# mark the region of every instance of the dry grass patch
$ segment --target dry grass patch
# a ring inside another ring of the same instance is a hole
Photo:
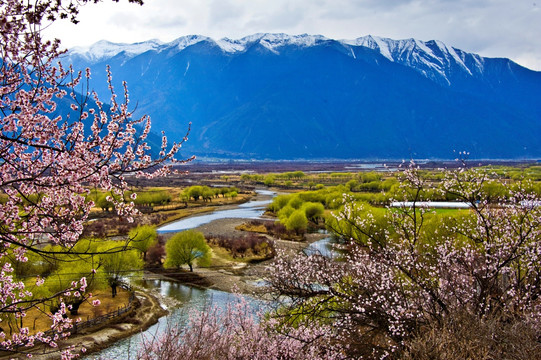
[[[259,224],[243,223],[243,224],[236,226],[235,229],[242,231],[259,233],[266,234],[268,233],[267,229],[264,224]]]
[[[130,293],[122,288],[118,288],[118,292],[116,297],[112,298],[110,291],[104,290],[95,292],[91,300],[99,299],[102,304],[95,306],[88,302],[83,303],[80,307],[77,315],[71,315],[68,313],[69,318],[75,321],[79,319],[82,321],[86,321],[117,310],[126,306],[129,304]],[[49,306],[40,304],[39,308],[34,308],[28,311],[26,315],[22,320],[22,327],[28,327],[30,334],[34,334],[40,331],[44,332],[51,329],[52,322],[50,315]],[[9,335],[9,329],[4,329],[5,333]],[[18,332],[18,330],[13,329],[13,333]],[[20,321],[18,326],[21,326]]]

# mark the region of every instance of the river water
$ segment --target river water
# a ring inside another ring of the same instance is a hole
[[[159,291],[161,295],[170,297],[181,302],[180,306],[170,310],[170,314],[164,317],[160,318],[158,322],[142,333],[121,340],[115,343],[106,349],[86,357],[83,359],[116,359],[121,360],[137,359],[137,352],[143,339],[151,340],[155,336],[159,336],[160,332],[167,331],[168,326],[182,325],[187,322],[190,311],[196,309],[201,311],[213,306],[223,309],[229,304],[236,301],[236,296],[242,296],[216,290],[197,288],[166,280],[141,280],[136,284],[151,290],[155,289]],[[264,302],[244,295],[243,296],[255,313],[266,306]]]
[[[148,339],[166,330],[168,325],[184,324],[187,320],[190,311],[195,309],[202,310],[214,306],[225,308],[227,304],[233,302],[238,295],[216,290],[197,288],[166,280],[139,280],[135,284],[152,291],[158,291],[162,296],[166,296],[176,300],[181,304],[178,308],[170,309],[170,314],[159,319],[158,323],[141,333],[119,341],[102,351],[88,356],[82,359],[136,359],[138,349],[143,337]],[[157,233],[177,232],[197,227],[215,220],[227,218],[235,218],[258,219],[264,213],[266,205],[270,203],[275,193],[267,190],[256,190],[259,198],[263,197],[267,199],[252,201],[239,205],[235,208],[226,210],[217,211],[210,214],[194,216],[176,221],[159,228]],[[266,305],[263,301],[242,295],[247,301],[255,312]]]
[[[258,196],[266,196],[270,199],[252,201],[238,205],[236,208],[232,209],[216,211],[210,214],[191,216],[168,224],[157,229],[158,233],[162,233],[177,232],[197,227],[215,220],[229,218],[257,219],[261,217],[263,214],[267,205],[272,201],[272,197],[276,194],[274,192],[266,190],[256,190]]]
[[[335,249],[333,245],[332,238],[330,237],[326,237],[322,239],[314,242],[309,245],[303,250],[306,255],[321,255],[330,258],[336,258],[339,254]]]

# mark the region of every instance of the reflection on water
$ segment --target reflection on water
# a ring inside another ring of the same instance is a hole
[[[303,250],[306,255],[321,255],[330,258],[334,258],[338,256],[338,252],[334,249],[333,244],[331,237],[326,237],[326,238],[316,241],[312,243]]]
[[[234,301],[237,295],[217,290],[197,288],[165,280],[141,280],[135,284],[150,290],[156,290],[162,295],[178,300],[181,305],[177,308],[171,310],[170,316],[160,318],[158,323],[142,333],[147,339],[167,329],[167,325],[186,324],[191,309],[203,310],[213,305],[223,309],[230,303]],[[158,229],[158,233],[169,232],[176,232],[196,227],[218,219],[229,218],[242,218],[251,219],[260,218],[263,213],[265,207],[271,200],[253,201],[240,205],[235,209],[219,211],[210,214],[191,217],[174,222]],[[83,359],[136,359],[137,350],[142,338],[141,333],[117,342],[110,347],[94,355],[87,356]],[[265,302],[247,296],[243,296],[256,314],[261,307],[265,307]],[[259,194],[273,197],[276,193],[266,190],[255,190]]]
[[[160,318],[158,322],[144,332],[119,341],[110,347],[100,352],[84,358],[85,359],[136,359],[137,351],[143,336],[148,339],[166,330],[169,325],[173,325],[180,324],[181,326],[187,323],[189,311],[194,309],[201,310],[207,309],[212,306],[216,306],[224,310],[227,305],[235,301],[237,295],[221,291],[209,289],[201,289],[166,280],[140,280],[136,284],[150,290],[154,289],[160,292],[161,295],[168,296],[181,302],[181,306],[174,309],[170,309],[171,313],[166,317]],[[255,314],[261,309],[265,308],[265,302],[243,295]]]

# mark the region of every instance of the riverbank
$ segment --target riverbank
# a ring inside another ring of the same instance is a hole
[[[193,286],[229,292],[235,291],[243,294],[254,295],[264,295],[265,289],[261,285],[268,274],[266,268],[273,260],[272,259],[254,263],[247,263],[234,261],[224,262],[219,266],[208,268],[194,267],[194,272],[161,270],[153,273],[145,273],[145,277],[149,279],[157,279],[162,278]],[[245,232],[237,229],[238,226],[250,220],[239,218],[225,218],[212,221],[194,228],[204,234],[206,238],[221,236],[234,238],[243,236]],[[310,244],[329,236],[325,234],[315,233],[306,235],[304,241],[296,241],[277,239],[273,239],[277,251],[289,253],[298,252],[305,248]],[[173,235],[172,233],[164,234],[166,238]],[[275,218],[267,218],[268,221],[275,221]]]
[[[59,342],[59,347],[64,349],[72,346],[78,351],[84,347],[87,351],[81,354],[87,356],[100,351],[120,340],[142,332],[158,322],[159,318],[168,314],[167,309],[172,309],[179,305],[178,301],[169,297],[161,295],[158,291],[136,291],[137,305],[134,310],[119,318],[100,327],[90,328]],[[265,273],[265,267],[273,260],[269,260],[256,264],[233,263],[223,266],[219,269],[195,268],[194,273],[174,271],[145,272],[143,278],[147,280],[163,279],[201,288],[218,290],[226,292],[235,292],[256,296],[263,296],[264,288],[258,285]],[[220,235],[243,234],[234,228],[243,223],[246,219],[220,219],[196,228],[206,234]],[[277,248],[284,250],[301,249],[318,239],[312,238],[306,242],[296,242],[276,240]],[[60,357],[60,352],[53,352],[46,354],[41,354],[43,347],[32,350],[33,358],[43,360],[56,359]],[[50,347],[44,350],[51,351]],[[21,359],[26,357],[21,355]]]
[[[265,288],[261,286],[266,275],[266,268],[272,260],[268,260],[257,263],[247,263],[235,261],[220,261],[219,266],[208,268],[195,268],[193,273],[186,271],[179,271],[161,270],[157,272],[145,272],[143,278],[147,280],[170,280],[181,284],[193,286],[204,289],[210,289],[228,292],[236,291],[242,294],[254,295],[258,297],[265,295]],[[62,347],[73,346],[78,349],[84,346],[88,350],[87,354],[99,351],[110,346],[119,340],[141,332],[145,330],[157,322],[159,318],[167,313],[164,308],[172,309],[177,308],[180,302],[159,293],[155,290],[149,291],[144,289],[144,293],[138,291],[137,296],[141,304],[128,316],[120,320],[116,320],[106,325],[101,329],[94,328],[70,338],[62,342]],[[246,233],[235,228],[249,220],[241,218],[222,218],[199,226],[194,229],[202,232],[206,237],[223,235],[232,237],[241,236]],[[299,242],[275,239],[275,245],[278,250],[289,251],[299,251],[313,242],[327,236],[322,234],[309,234],[306,241]],[[58,358],[60,354],[40,355],[36,352],[35,358],[44,359]],[[255,200],[261,200],[269,196],[258,195]],[[168,238],[173,233],[165,233],[163,237]],[[268,221],[275,221],[272,217]],[[235,208],[230,205],[226,208]]]

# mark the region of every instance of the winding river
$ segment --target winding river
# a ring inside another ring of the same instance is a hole
[[[169,297],[179,302],[180,306],[170,310],[170,314],[159,319],[158,323],[141,333],[119,341],[102,351],[88,356],[83,359],[136,359],[137,350],[143,337],[151,338],[167,328],[168,324],[182,324],[186,322],[190,311],[194,309],[202,310],[211,306],[216,306],[223,308],[229,303],[235,300],[236,295],[218,290],[196,288],[171,281],[163,280],[140,280],[135,284],[152,291],[158,291],[161,295]],[[270,203],[275,193],[267,190],[257,190],[258,200],[248,202],[231,209],[218,211],[208,214],[193,216],[179,220],[158,228],[159,233],[177,232],[197,227],[215,220],[229,218],[240,218],[255,219],[260,218],[264,212],[266,205]],[[260,307],[265,305],[263,301],[257,300],[248,296],[244,296],[255,312]]]
[[[229,218],[258,219],[264,213],[266,205],[270,203],[275,193],[267,190],[256,190],[258,197],[269,197],[269,199],[252,201],[238,205],[236,208],[218,211],[208,214],[192,216],[172,222],[157,229],[158,233],[162,233],[177,232],[197,227],[211,222],[215,220]]]

